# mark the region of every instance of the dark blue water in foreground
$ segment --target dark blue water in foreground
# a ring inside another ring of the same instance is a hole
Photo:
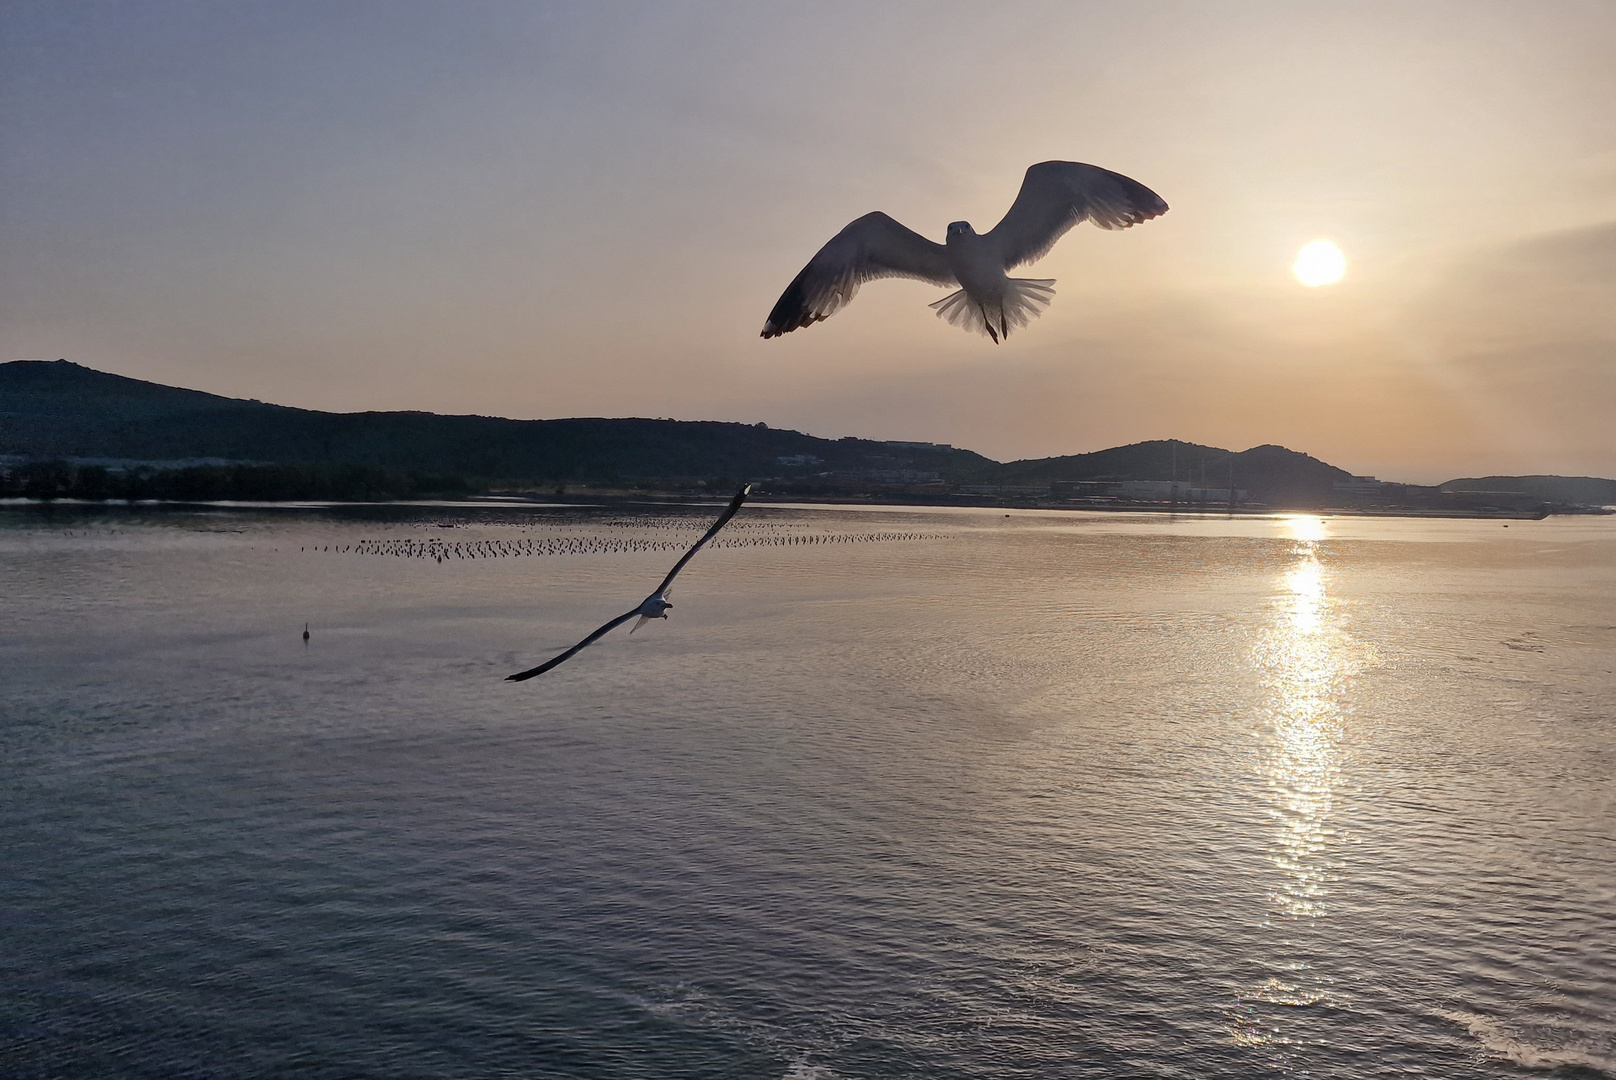
[[[1442,522],[748,509],[726,545],[703,553],[682,576],[671,621],[611,638],[536,682],[501,682],[642,598],[706,515],[528,510],[0,512],[0,748],[4,758],[0,1074],[16,1077],[1160,1077],[1616,1075],[1616,521]],[[445,561],[403,554],[435,538]]]

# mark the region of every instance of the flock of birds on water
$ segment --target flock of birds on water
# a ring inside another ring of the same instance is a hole
[[[580,535],[553,535],[512,539],[451,540],[439,537],[364,539],[338,544],[304,545],[299,551],[314,553],[359,554],[445,561],[597,554],[641,553],[681,550],[687,547],[686,540],[624,536]],[[893,530],[853,533],[821,533],[771,529],[750,535],[721,537],[710,543],[713,549],[811,545],[836,545],[933,539],[938,535],[919,531]]]
[[[525,681],[560,664],[626,621],[639,617],[631,633],[652,619],[666,619],[673,605],[669,597],[675,577],[703,546],[730,548],[809,545],[839,545],[936,539],[940,535],[916,530],[882,530],[838,533],[797,531],[759,522],[741,523],[742,534],[714,539],[734,517],[750,492],[750,485],[743,485],[720,515],[694,544],[675,538],[559,534],[503,539],[452,540],[441,536],[360,539],[349,543],[302,545],[299,552],[374,555],[443,562],[522,557],[657,552],[684,549],[684,553],[654,592],[629,611],[607,622],[577,644],[537,666],[507,677],[511,681]],[[643,517],[605,522],[608,527],[683,531],[678,519]],[[306,645],[311,638],[307,623],[302,634]]]
[[[828,241],[787,287],[765,321],[761,336],[772,339],[824,320],[849,303],[863,283],[880,278],[906,277],[957,290],[929,306],[947,322],[1000,343],[1040,314],[1054,296],[1054,280],[1010,278],[1006,272],[1044,257],[1064,234],[1085,219],[1104,230],[1124,229],[1164,214],[1169,208],[1158,194],[1133,179],[1090,164],[1048,160],[1027,168],[1019,193],[1003,219],[987,233],[978,234],[967,221],[949,223],[944,244],[931,241],[878,210],[855,219]],[[484,558],[591,551],[650,551],[673,547],[673,542],[624,538],[605,540],[550,538],[543,541],[478,541],[463,545],[436,541],[362,541],[347,550],[436,559]],[[685,565],[733,519],[749,495],[750,485],[743,485],[700,539],[689,547],[653,592],[629,611],[612,619],[573,646],[537,666],[507,677],[519,682],[553,669],[625,622],[638,617],[634,630],[651,620],[667,618],[673,582]],[[776,543],[851,542],[855,537],[799,537],[774,537]],[[723,547],[769,540],[731,538]]]

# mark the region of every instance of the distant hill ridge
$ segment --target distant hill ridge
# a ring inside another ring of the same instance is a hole
[[[802,469],[920,471],[971,477],[990,473],[998,464],[971,451],[914,444],[897,445],[858,439],[828,440],[763,426],[720,422],[590,418],[535,421],[413,412],[328,413],[229,398],[109,374],[64,361],[19,361],[0,365],[0,455],[151,460],[211,458],[296,464],[349,464],[527,482],[604,481],[762,476],[779,472],[781,458],[803,460]]]
[[[951,484],[1039,485],[1059,481],[1176,480],[1192,486],[1244,488],[1253,499],[1275,506],[1332,506],[1337,484],[1351,479],[1350,473],[1302,453],[1269,444],[1240,452],[1173,440],[1151,441],[1078,455],[1000,463],[965,449],[923,443],[819,438],[799,432],[731,422],[593,418],[526,420],[419,412],[329,413],[232,398],[115,375],[65,361],[17,361],[0,365],[0,456],[40,459],[114,459],[152,461],[219,459],[305,466],[347,466],[472,477],[497,485],[777,480],[785,487],[824,477],[826,483],[942,481]],[[1520,478],[1487,478],[1454,484],[1491,483]]]
[[[1591,477],[1575,477],[1551,475],[1526,475],[1522,476],[1493,476],[1450,480],[1440,486],[1444,492],[1517,492],[1550,502],[1611,506],[1616,504],[1616,480]]]

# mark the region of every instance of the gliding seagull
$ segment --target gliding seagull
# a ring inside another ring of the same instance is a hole
[[[979,236],[968,222],[957,221],[948,225],[945,245],[933,243],[878,210],[855,220],[824,245],[787,288],[767,318],[761,337],[773,338],[825,319],[850,302],[863,282],[886,277],[908,277],[959,290],[930,305],[949,324],[990,336],[996,344],[1038,316],[1054,295],[1053,280],[1009,278],[1006,271],[1041,259],[1068,230],[1085,219],[1106,230],[1127,228],[1165,213],[1169,207],[1156,193],[1128,177],[1092,165],[1049,160],[1029,167],[1017,198],[1004,218],[989,233]]]
[[[675,578],[696,553],[734,517],[750,491],[750,485],[743,485],[707,532],[682,556],[663,580],[657,590],[634,609],[613,619],[564,652],[533,668],[508,676],[506,681],[524,681],[552,669],[570,658],[618,626],[637,615],[639,619],[631,633],[638,629],[650,620],[668,617],[666,613],[673,606],[667,598]]]

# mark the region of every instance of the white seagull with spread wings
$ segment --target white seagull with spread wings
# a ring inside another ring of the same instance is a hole
[[[1054,294],[1053,280],[1009,278],[1006,271],[1042,258],[1067,231],[1085,219],[1106,230],[1126,228],[1166,213],[1168,206],[1154,191],[1125,176],[1088,164],[1050,160],[1029,167],[1016,200],[1004,218],[988,234],[978,235],[967,221],[949,223],[945,244],[933,243],[879,211],[858,218],[825,244],[779,298],[762,331],[762,338],[773,338],[825,319],[850,302],[863,282],[886,277],[914,278],[959,290],[930,306],[950,324],[987,335],[997,343],[1038,316]]]
[[[564,652],[533,668],[508,676],[506,681],[523,681],[541,674],[561,664],[627,620],[640,616],[631,634],[649,620],[668,617],[666,613],[673,606],[667,598],[676,577],[697,552],[733,518],[749,494],[750,485],[743,485],[707,532],[681,557],[656,590],[634,609],[613,619]]]

